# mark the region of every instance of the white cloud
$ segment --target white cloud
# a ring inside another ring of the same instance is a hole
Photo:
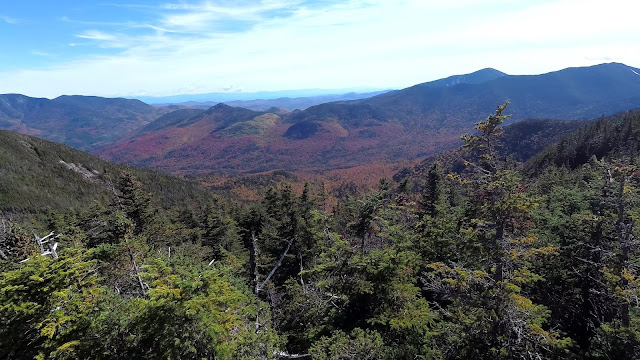
[[[0,73],[0,92],[21,92],[29,95],[46,96],[75,93],[110,96],[157,95],[245,90],[250,91],[310,88],[341,88],[353,86],[401,87],[446,76],[491,66],[512,74],[547,72],[565,67],[596,64],[606,58],[636,66],[640,65],[640,28],[634,25],[639,6],[622,0],[611,0],[605,3],[596,0],[526,1],[515,3],[507,0],[458,0],[445,2],[421,0],[356,0],[328,2],[323,6],[299,1],[264,0],[245,5],[241,2],[185,2],[166,4],[154,9],[158,14],[155,21],[145,23],[133,22],[112,26],[86,23],[91,27],[75,36],[102,48],[115,49],[111,56],[86,56],[81,59],[42,69]]]
[[[119,33],[109,33],[98,30],[87,30],[79,34],[76,34],[75,37],[93,42],[102,48],[119,48],[126,49],[133,46],[141,40],[138,38]],[[90,43],[71,43],[70,46],[86,45],[90,45]]]
[[[88,30],[80,34],[77,34],[76,37],[86,39],[92,40],[107,41],[113,41],[117,40],[117,37],[113,35],[105,33],[101,31],[95,30]]]

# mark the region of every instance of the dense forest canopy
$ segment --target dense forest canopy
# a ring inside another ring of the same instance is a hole
[[[265,191],[262,201],[243,205],[188,186],[147,187],[149,174],[118,168],[98,201],[57,204],[42,196],[39,201],[49,204],[46,214],[20,221],[10,218],[6,206],[0,221],[0,357],[8,359],[294,359],[635,359],[640,357],[640,285],[637,248],[640,180],[637,159],[640,111],[633,111],[591,123],[522,164],[499,151],[508,104],[503,104],[485,120],[477,123],[475,134],[463,136],[464,171],[445,173],[448,164],[433,162],[425,172],[395,183],[383,179],[376,190],[347,196],[328,212],[324,187],[308,184],[300,193],[285,185]],[[50,155],[37,152],[28,139],[27,155],[41,160]],[[66,162],[91,166],[89,158]],[[179,202],[180,190],[192,195]],[[51,180],[37,184],[46,192]]]

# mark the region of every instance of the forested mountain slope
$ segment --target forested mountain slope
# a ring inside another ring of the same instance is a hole
[[[84,150],[89,150],[111,143],[133,131],[137,130],[166,112],[166,109],[154,107],[137,100],[133,100],[118,98],[106,98],[87,96],[61,96],[52,100],[41,98],[34,98],[17,94],[0,94],[0,128],[34,135]]]
[[[640,150],[640,109],[626,112],[607,117],[603,117],[565,136],[555,144],[545,149],[527,162],[524,170],[530,174],[537,174],[550,166],[565,166],[573,169],[587,163],[594,156],[599,159],[605,157],[611,159],[618,159],[628,161],[635,161]]]
[[[205,195],[206,191],[193,183],[149,170],[139,169],[123,165],[113,164],[81,151],[62,145],[30,136],[8,131],[0,131],[0,213],[9,214],[34,213],[45,213],[50,210],[61,210],[89,206],[113,195],[112,188],[124,172],[130,173],[142,182],[143,188],[153,194],[166,206],[178,203],[187,203]]]
[[[561,139],[565,135],[585,126],[589,123],[587,122],[527,119],[509,125],[504,127],[504,134],[499,145],[495,148],[501,156],[510,158],[519,162],[524,162]],[[394,175],[393,179],[399,182],[404,180],[408,177],[417,178],[424,177],[434,163],[438,162],[445,172],[461,172],[465,167],[463,162],[473,160],[462,146],[454,149],[442,152],[436,155],[428,157],[415,167],[411,168],[406,168]]]

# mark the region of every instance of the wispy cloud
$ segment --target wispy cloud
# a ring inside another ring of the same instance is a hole
[[[230,2],[226,4],[215,4],[211,2],[193,3],[177,3],[165,4],[162,8],[169,11],[169,13],[164,14],[160,20],[160,26],[175,32],[193,32],[207,30],[219,30],[227,25],[239,22],[250,22],[255,23],[267,20],[266,14],[276,11],[281,11],[284,15],[293,12],[301,5],[302,1],[288,0],[264,0],[257,3],[253,2],[248,6],[241,1],[237,2]]]
[[[92,21],[72,19],[67,16],[64,16],[60,18],[61,21],[80,25],[95,26],[106,26],[110,27],[114,26],[121,27],[132,27],[137,26],[137,23],[133,21],[123,22],[96,21]]]
[[[1,20],[6,23],[14,25],[17,24],[21,23],[21,20],[16,18],[5,15],[0,14],[0,20]]]
[[[36,50],[32,50],[29,52],[33,55],[39,56],[42,57],[54,57],[57,55],[44,51]]]
[[[135,8],[146,9],[154,9],[158,7],[157,5],[142,4],[128,3],[104,2],[106,3],[102,3],[99,5],[112,7],[127,8],[132,8],[137,9]]]
[[[114,41],[118,39],[113,35],[105,33],[101,31],[95,30],[88,30],[80,34],[77,34],[76,37],[86,39],[92,40],[109,41]]]
[[[222,14],[237,17],[245,17],[252,18],[261,13],[267,11],[298,6],[304,3],[302,0],[264,0],[256,2],[236,1],[228,1],[224,3],[207,1],[199,3],[171,3],[161,6],[166,10],[183,10],[201,12]]]
[[[247,91],[310,88],[341,88],[353,86],[401,87],[453,74],[473,71],[483,67],[494,67],[511,74],[544,72],[571,66],[589,65],[599,61],[597,54],[605,54],[613,60],[636,66],[640,65],[640,29],[634,24],[639,5],[630,5],[626,0],[611,0],[605,3],[597,0],[525,0],[517,2],[506,0],[454,0],[445,2],[421,0],[294,0],[220,1],[181,1],[138,7],[134,4],[116,4],[121,7],[134,8],[145,16],[112,23],[105,19],[69,20],[83,29],[75,33],[76,41],[66,40],[84,50],[83,57],[47,69],[0,72],[0,92],[21,91],[40,96],[55,96],[64,93],[87,93],[107,96],[168,95],[182,92]]]

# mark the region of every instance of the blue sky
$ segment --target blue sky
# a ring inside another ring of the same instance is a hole
[[[215,92],[243,92],[317,88],[334,89],[362,87],[379,88],[401,88],[422,82],[490,67],[512,74],[536,74],[574,66],[582,66],[614,61],[640,67],[640,26],[636,26],[640,5],[630,0],[455,0],[441,1],[419,0],[181,0],[102,0],[26,0],[22,1],[4,1],[0,9],[0,93],[22,93],[30,96],[53,97],[65,94],[112,96],[158,96]]]

